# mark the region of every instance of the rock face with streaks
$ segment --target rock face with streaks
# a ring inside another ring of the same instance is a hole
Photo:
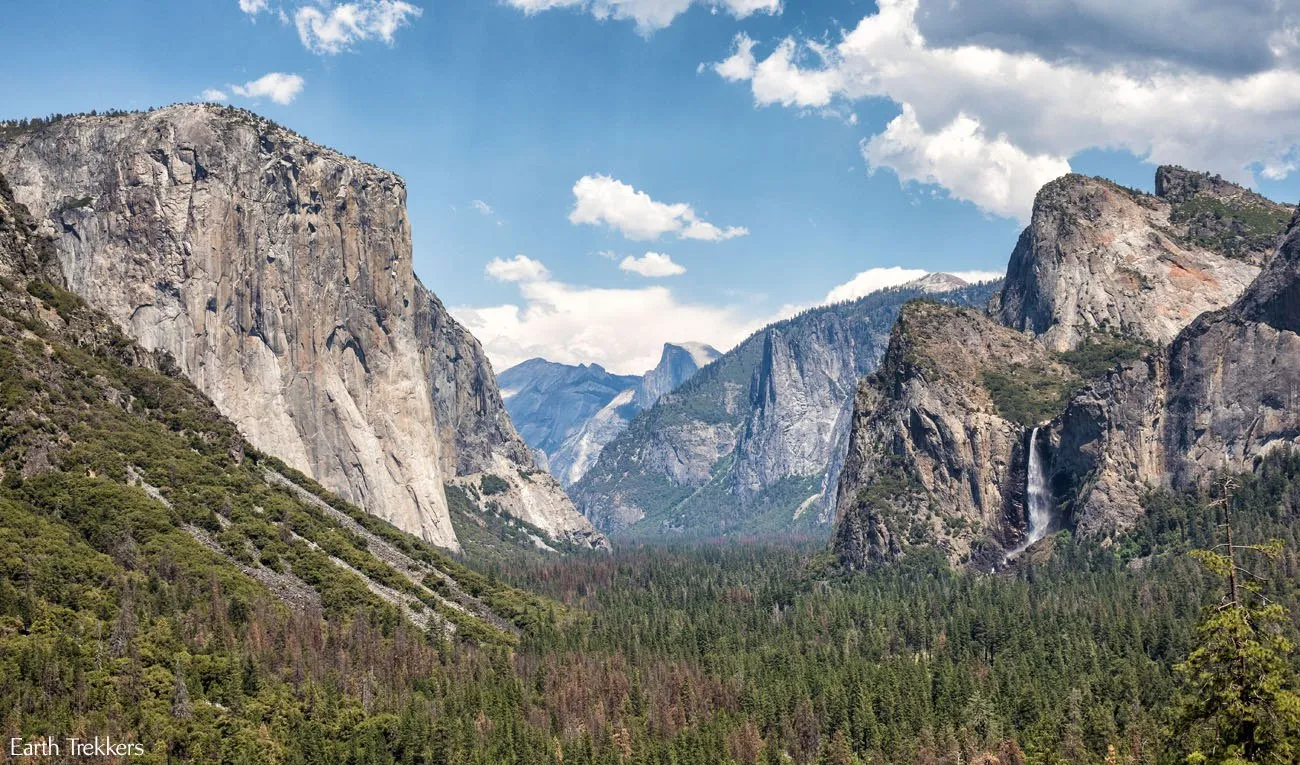
[[[1180,333],[1168,347],[1142,361],[1124,365],[1076,398],[1060,421],[1061,445],[1052,468],[1061,478],[1077,476],[1075,522],[1082,533],[1104,537],[1131,526],[1140,511],[1140,496],[1151,487],[1179,488],[1202,483],[1216,473],[1250,471],[1269,450],[1300,447],[1300,229],[1293,220],[1289,236],[1250,288],[1229,307],[1202,315]]]
[[[1028,434],[1025,425],[1000,409],[990,386],[990,375],[1014,368],[1054,384],[1069,384],[1076,375],[1036,340],[999,324],[978,311],[919,301],[904,305],[880,370],[862,382],[856,395],[853,428],[837,494],[836,551],[851,568],[897,557],[911,546],[936,546],[955,562],[994,563],[1022,537],[1025,506],[1024,458]]]
[[[369,511],[444,547],[459,547],[448,513],[443,484],[463,475],[485,471],[532,472],[532,458],[510,424],[482,349],[413,275],[404,183],[397,176],[314,144],[249,112],[223,107],[186,105],[127,115],[74,117],[6,134],[0,145],[0,169],[10,177],[16,197],[57,231],[57,249],[70,288],[104,311],[148,349],[170,352],[179,366],[243,432],[256,448],[279,457]],[[548,534],[590,536],[590,526],[574,512],[559,486],[550,481],[529,504]]]
[[[876,369],[901,304],[930,292],[928,285],[907,285],[841,304],[816,308],[760,330],[638,416],[601,453],[594,467],[570,489],[583,512],[601,529],[642,536],[778,533],[819,530],[829,519],[826,498],[829,471],[847,444],[845,410],[860,377]],[[986,303],[996,286],[976,285],[940,294],[944,300],[967,305]]]
[[[598,364],[567,365],[536,358],[523,362],[502,372],[497,378],[513,423],[526,443],[532,448],[551,456],[592,417],[620,393],[635,386],[641,379],[637,376],[612,374]]]
[[[1000,320],[1008,326],[1034,333],[1053,350],[1067,350],[1083,344],[1091,333],[1105,331],[1166,343],[1199,314],[1230,304],[1258,274],[1260,265],[1276,246],[1278,235],[1291,210],[1217,178],[1165,166],[1157,174],[1157,196],[1142,194],[1101,179],[1069,175],[1045,185],[1036,198],[1032,220],[1012,253],[1000,303]]]
[[[1000,297],[991,303],[991,316],[919,306],[905,309],[880,372],[861,386],[855,405],[849,451],[837,493],[836,550],[847,567],[861,567],[896,558],[915,546],[939,547],[953,563],[992,567],[1024,538],[1027,520],[1024,504],[1027,441],[1035,426],[1055,511],[1054,526],[1103,540],[1132,526],[1141,515],[1141,496],[1151,488],[1188,486],[1221,469],[1248,470],[1260,454],[1300,437],[1295,405],[1300,380],[1295,331],[1297,233],[1280,243],[1292,210],[1213,176],[1165,166],[1157,172],[1155,197],[1099,180],[1070,175],[1046,185],[1037,198],[1032,221],[1016,245]]]

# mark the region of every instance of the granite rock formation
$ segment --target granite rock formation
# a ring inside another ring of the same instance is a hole
[[[411,233],[405,209],[406,186],[396,175],[326,149],[251,113],[226,107],[181,105],[145,113],[73,117],[7,134],[0,146],[0,163],[18,199],[52,227],[68,287],[113,318],[146,349],[165,351],[259,449],[279,457],[369,511],[446,548],[457,549],[443,486],[458,476],[491,470],[516,474],[532,471],[532,458],[510,423],[482,348],[417,280],[411,266]],[[553,481],[528,503],[539,527],[554,535],[597,539]]]

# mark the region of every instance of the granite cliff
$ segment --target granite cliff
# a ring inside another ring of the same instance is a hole
[[[1076,477],[1074,521],[1082,533],[1105,537],[1130,525],[1142,494],[1151,487],[1179,488],[1202,483],[1218,473],[1250,471],[1269,450],[1300,446],[1300,242],[1300,228],[1293,219],[1288,237],[1257,279],[1232,306],[1200,315],[1165,348],[1141,361],[1122,365],[1077,398],[1055,426],[1061,437],[1050,468],[1064,486],[1068,477]]]
[[[51,229],[69,288],[111,317],[146,349],[166,352],[253,444],[384,519],[441,546],[457,549],[443,485],[497,475],[511,486],[500,504],[555,538],[602,543],[549,476],[534,470],[528,449],[512,428],[483,350],[414,276],[405,186],[398,176],[324,148],[248,112],[224,107],[180,105],[144,113],[73,117],[6,133],[0,145],[0,170],[8,174],[16,197]]]
[[[997,314],[1005,325],[1033,333],[1053,350],[1068,350],[1084,344],[1092,332],[1108,332],[1166,343],[1202,312],[1223,307],[1237,297],[1259,272],[1259,267],[1276,246],[1276,238],[1289,216],[1289,209],[1225,181],[1171,167],[1159,169],[1154,197],[1099,179],[1069,174],[1046,185],[1037,195],[1031,220],[1011,256]]]
[[[1259,453],[1294,440],[1294,419],[1287,411],[1300,377],[1283,355],[1292,345],[1283,306],[1289,285],[1291,239],[1273,256],[1292,210],[1213,176],[1165,166],[1157,172],[1155,196],[1142,194],[1100,179],[1067,176],[1045,186],[1037,197],[1032,220],[1012,254],[1002,291],[986,315],[922,306],[905,308],[880,373],[863,382],[856,397],[849,453],[837,493],[835,547],[845,565],[859,567],[897,557],[913,546],[938,546],[952,562],[991,567],[1026,537],[1026,450],[1035,427],[1055,514],[1053,523],[1102,540],[1131,526],[1141,512],[1141,497],[1149,488],[1186,486],[1219,469],[1248,469]]]
[[[928,283],[881,291],[853,301],[811,309],[793,318],[764,327],[635,418],[600,454],[593,468],[570,489],[581,510],[603,530],[643,536],[813,532],[826,528],[835,482],[830,470],[837,469],[847,444],[848,406],[858,379],[877,367],[901,304],[931,291]],[[997,286],[977,285],[941,293],[944,300],[967,305],[984,304]]]

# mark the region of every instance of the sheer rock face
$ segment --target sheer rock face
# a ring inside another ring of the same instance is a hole
[[[1217,178],[1165,166],[1157,175],[1158,196],[1143,195],[1103,180],[1070,175],[1047,184],[1037,195],[1031,224],[1022,235],[1012,255],[1000,301],[1000,318],[1005,325],[1031,332],[1056,351],[1077,348],[1099,329],[1166,344],[1201,313],[1226,306],[1244,291],[1276,244],[1277,221],[1284,221],[1290,210]]]
[[[954,286],[961,288],[936,295],[943,300],[966,304],[986,302],[994,285],[969,285],[950,277],[873,293],[853,301],[811,309],[795,317],[766,327],[723,355],[638,417],[601,452],[594,467],[571,489],[582,510],[602,528],[644,535],[749,533],[815,529],[830,523],[835,481],[830,472],[839,469],[848,444],[849,406],[860,377],[877,369],[900,306],[909,299]]]
[[[852,396],[858,380],[879,362],[880,345],[854,342],[854,330],[846,317],[830,312],[794,333],[776,327],[765,334],[761,361],[752,380],[750,395],[751,409],[736,446],[737,457],[732,480],[737,495],[750,497],[787,476],[820,476],[831,462],[836,421],[843,403]]]
[[[1295,228],[1273,256],[1290,209],[1214,177],[1163,167],[1157,174],[1158,197],[1141,195],[1098,180],[1069,177],[1050,183],[1037,197],[1033,222],[1020,239],[991,319],[949,311],[922,323],[909,305],[893,336],[885,365],[857,394],[850,447],[837,497],[837,549],[850,567],[891,559],[916,542],[941,548],[953,563],[995,564],[994,548],[1018,542],[1024,527],[1025,429],[995,416],[975,383],[982,368],[1029,363],[1050,374],[1071,374],[1059,352],[1081,348],[1102,335],[1159,343],[1094,380],[1069,382],[1075,390],[1058,415],[1040,429],[1052,495],[1070,517],[1058,519],[1081,535],[1105,540],[1140,519],[1142,495],[1152,488],[1196,485],[1218,470],[1248,470],[1267,450],[1300,442],[1300,235]]]
[[[706,344],[695,342],[665,343],[658,364],[643,376],[636,389],[633,401],[638,411],[653,406],[662,396],[675,390],[701,369],[721,356],[720,352]]]
[[[1028,429],[999,415],[984,381],[985,372],[1015,364],[1067,381],[1073,375],[1039,343],[972,310],[924,302],[904,305],[880,370],[862,382],[856,396],[852,432],[837,495],[835,547],[842,561],[854,569],[898,557],[911,546],[938,546],[952,561],[984,564],[1000,560],[1002,549],[1020,540],[1024,513],[1024,458]]]
[[[1159,430],[1167,404],[1168,364],[1158,351],[1139,361],[1124,363],[1078,393],[1051,427],[1060,440],[1048,464],[1058,496],[1073,498],[1073,521],[1077,533],[1083,537],[1104,538],[1120,530],[1131,528],[1141,516],[1143,495],[1151,488],[1170,486],[1166,465],[1167,448]]]
[[[404,184],[397,176],[315,145],[246,111],[206,106],[176,106],[148,113],[67,119],[14,136],[0,147],[0,168],[9,175],[17,198],[57,230],[56,246],[70,288],[110,315],[146,348],[170,352],[180,367],[240,428],[254,446],[279,457],[366,509],[436,544],[457,549],[442,485],[456,475],[507,462],[513,471],[531,468],[531,459],[508,421],[483,351],[413,276]],[[547,531],[589,530],[555,486]]]
[[[1170,346],[1144,362],[1127,364],[1076,398],[1059,425],[1062,443],[1054,469],[1063,474],[1082,476],[1074,519],[1082,534],[1103,537],[1131,526],[1139,516],[1141,494],[1152,487],[1179,488],[1200,484],[1217,473],[1248,471],[1271,449],[1300,446],[1300,298],[1300,229],[1293,223],[1289,236],[1252,286],[1231,307],[1202,315],[1179,334]]]
[[[640,381],[638,376],[612,374],[598,364],[568,365],[537,358],[523,362],[502,372],[498,378],[513,422],[528,445],[553,457],[565,442],[614,398]]]

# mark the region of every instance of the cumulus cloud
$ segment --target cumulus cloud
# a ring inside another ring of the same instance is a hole
[[[522,254],[517,254],[509,260],[494,257],[485,267],[486,274],[492,278],[500,281],[525,283],[542,281],[550,278],[549,270],[539,261],[529,258]]]
[[[605,175],[583,176],[573,187],[575,205],[568,218],[573,224],[606,225],[632,240],[649,241],[669,233],[676,234],[679,238],[709,241],[718,241],[746,235],[747,228],[732,226],[721,228],[699,218],[691,205],[684,203],[663,203],[653,200],[648,194],[620,181]]]
[[[901,285],[925,277],[929,272],[923,269],[912,269],[893,266],[868,269],[859,273],[850,280],[831,289],[822,302],[826,304],[852,300],[880,290]]]
[[[452,314],[482,342],[494,365],[499,370],[538,356],[558,362],[573,364],[595,362],[618,374],[640,374],[654,366],[666,339],[690,338],[724,350],[733,346],[763,323],[747,318],[735,307],[698,304],[681,301],[667,287],[653,286],[635,289],[596,288],[572,285],[544,279],[518,279],[519,301],[496,306],[452,308]]]
[[[267,9],[268,5],[268,0],[238,0],[239,9],[247,14],[255,16],[262,11]]]
[[[1042,185],[1071,171],[1067,160],[1046,154],[1031,156],[1008,141],[1004,134],[990,140],[978,121],[962,114],[936,133],[927,133],[921,127],[911,106],[904,105],[902,114],[891,121],[883,132],[862,143],[862,151],[870,168],[890,168],[905,182],[941,185],[955,198],[976,203],[984,210],[1003,217],[1026,219],[1035,193]]]
[[[868,269],[829,291],[823,300],[808,304],[788,304],[769,314],[757,315],[749,300],[722,306],[681,301],[669,288],[657,285],[640,288],[599,288],[567,284],[553,280],[543,264],[519,254],[510,260],[495,259],[486,269],[490,277],[517,284],[518,300],[495,306],[451,308],[453,315],[481,341],[498,371],[536,356],[571,364],[596,362],[619,374],[641,374],[657,362],[664,341],[688,339],[707,343],[725,352],[759,328],[812,307],[857,298],[879,290],[900,285],[928,275],[928,270],[894,267]],[[989,271],[947,272],[973,283],[999,278],[1003,274]],[[625,256],[623,262],[641,260]]]
[[[301,91],[305,83],[304,79],[296,74],[288,74],[277,72],[271,72],[255,80],[247,82],[242,85],[231,85],[230,89],[234,94],[248,98],[268,98],[278,104],[286,105],[292,102]]]
[[[478,199],[473,199],[470,204],[473,208],[482,214],[488,216],[494,215],[494,209],[487,203]]]
[[[641,257],[626,256],[618,265],[621,270],[631,272],[647,278],[654,278],[680,275],[686,273],[686,268],[673,261],[669,255],[655,252],[647,252]]]
[[[227,93],[219,89],[209,88],[203,91],[200,96],[203,101],[216,102],[223,102],[227,101],[229,97]]]
[[[1100,70],[1121,64],[1137,69],[1171,64],[1226,75],[1250,74],[1294,62],[1296,30],[1300,30],[1300,5],[1274,0],[1145,0],[1139,3],[1124,0],[993,0],[920,0],[916,17],[919,32],[933,45],[951,47],[973,44],[1014,52],[1032,53],[1052,61],[1081,63]]]
[[[634,21],[639,32],[647,34],[670,25],[674,19],[693,5],[703,6],[715,11],[722,10],[739,19],[758,13],[779,14],[782,8],[781,0],[507,0],[508,4],[530,15],[558,8],[576,9],[587,12],[599,20],[612,19]]]
[[[870,268],[857,274],[847,281],[832,288],[822,300],[811,303],[793,303],[782,305],[768,322],[787,318],[814,307],[858,299],[878,291],[904,285],[922,278],[934,272],[923,269],[890,266]],[[943,271],[972,284],[991,281],[1002,278],[1004,272],[983,270]]]
[[[993,214],[1026,219],[1039,183],[1069,168],[1069,158],[1088,148],[1122,148],[1152,163],[1172,162],[1220,173],[1245,183],[1256,173],[1275,178],[1293,172],[1300,135],[1300,72],[1294,67],[1297,31],[1270,35],[1276,67],[1232,76],[1179,65],[1176,58],[1142,71],[1123,64],[1099,66],[1068,56],[1048,57],[1035,50],[1002,50],[979,35],[968,35],[946,46],[928,40],[917,23],[920,0],[879,0],[877,13],[866,17],[832,46],[791,38],[780,41],[765,57],[755,55],[756,43],[745,35],[737,38],[730,56],[712,67],[727,80],[748,82],[756,104],[820,110],[866,98],[885,98],[899,105],[901,114],[881,133],[864,142],[863,151],[870,168],[894,170],[902,180],[935,184]],[[943,0],[942,7],[963,6],[967,0]],[[1159,0],[1169,4],[1195,0]],[[1014,0],[994,0],[998,6]]]
[[[422,15],[422,9],[403,0],[360,0],[332,5],[327,2],[316,5],[303,5],[294,12],[293,20],[302,44],[310,51],[320,54],[336,54],[352,48],[357,42],[378,40],[391,45],[396,31]]]

